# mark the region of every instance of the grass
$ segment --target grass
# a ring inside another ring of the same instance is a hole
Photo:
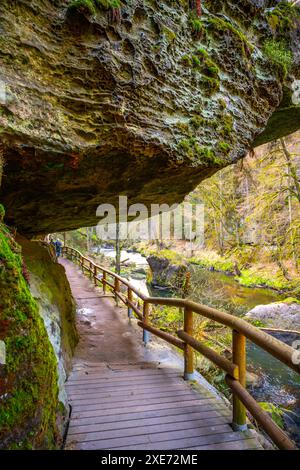
[[[227,258],[221,256],[213,252],[206,250],[207,251],[200,252],[197,256],[190,259],[189,261],[194,264],[207,268],[211,268],[217,271],[233,273],[234,271],[234,262]]]
[[[259,286],[271,288],[277,290],[287,290],[290,286],[290,282],[285,279],[281,272],[278,271],[274,273],[253,267],[252,268],[241,270],[241,276],[236,276],[236,280],[242,285],[248,287],[252,287]]]

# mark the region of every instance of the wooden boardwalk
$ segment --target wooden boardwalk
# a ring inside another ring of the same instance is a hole
[[[230,424],[231,412],[225,404],[202,385],[188,383],[182,379],[182,372],[179,368],[147,360],[147,355],[133,328],[128,323],[120,308],[115,307],[111,299],[103,298],[100,290],[95,288],[89,280],[82,275],[78,267],[66,260],[61,260],[66,270],[74,296],[78,305],[78,326],[81,338],[75,354],[73,371],[68,380],[66,387],[72,410],[66,445],[67,449],[99,450],[103,449],[142,450],[207,449],[257,449],[261,448],[251,433],[233,432]]]

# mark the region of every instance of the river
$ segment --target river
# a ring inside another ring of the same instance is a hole
[[[300,376],[282,363],[248,341],[247,350],[247,361],[250,369],[261,377],[261,385],[250,390],[252,395],[259,401],[272,403],[285,409],[284,419],[292,437],[300,447]],[[241,286],[232,276],[193,265],[191,269],[192,273],[191,280],[191,299],[200,303],[224,310],[237,316],[242,316],[257,305],[267,304],[284,299],[286,296],[270,289],[262,288],[250,288]],[[139,254],[121,250],[121,260],[127,260],[136,265],[136,272],[133,270],[129,278],[133,285],[145,294],[159,297],[172,295],[171,291],[149,288],[146,283],[146,276],[140,272],[148,267],[146,258]],[[290,345],[297,339],[299,340],[300,336],[291,333],[285,334],[271,333],[280,339]],[[101,248],[100,252],[109,257],[114,258],[115,254],[114,249]]]

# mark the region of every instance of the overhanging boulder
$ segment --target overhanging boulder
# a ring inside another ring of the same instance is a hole
[[[278,6],[285,2],[261,0],[225,1],[204,1],[201,18],[188,6],[189,2],[132,0],[121,2],[122,7],[118,11],[96,7],[91,11],[86,8],[70,8],[72,0],[16,1],[2,0],[0,7],[0,58],[1,62],[0,117],[1,144],[5,165],[0,197],[6,208],[8,223],[27,235],[72,229],[97,223],[96,208],[100,203],[116,203],[118,194],[128,194],[129,203],[177,203],[202,180],[221,168],[242,158],[253,145],[273,138],[274,133],[263,132],[270,120],[281,103],[287,66],[277,61],[276,48],[288,48],[282,52],[288,60],[298,38],[293,18],[287,29],[285,21],[291,10],[287,5],[278,13]],[[297,76],[298,53],[294,53],[294,72]],[[293,118],[284,131],[298,127]]]

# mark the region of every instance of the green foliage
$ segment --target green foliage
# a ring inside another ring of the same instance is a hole
[[[152,254],[157,254],[160,258],[164,258],[170,261],[172,263],[170,264],[175,264],[179,265],[183,263],[183,259],[181,255],[175,251],[170,250],[166,249],[162,249],[164,250],[160,250],[159,253],[154,253]]]
[[[209,252],[202,252],[200,258],[199,254],[197,257],[192,257],[190,260],[191,263],[207,268],[211,268],[217,271],[234,273],[234,264],[232,260],[231,259],[227,259],[221,256],[217,255],[212,256]]]
[[[293,304],[297,304],[300,305],[300,300],[294,297],[289,297],[285,299],[281,302],[283,302],[289,305]]]
[[[151,323],[157,327],[164,331],[171,332],[176,331],[182,327],[183,323],[183,315],[181,311],[176,307],[158,306],[152,309],[151,318]]]
[[[258,328],[263,328],[267,325],[265,323],[260,320],[256,319],[248,318],[244,318],[244,320],[245,320],[249,323]]]
[[[249,269],[241,270],[241,276],[237,276],[236,278],[241,285],[248,287],[262,286],[272,288],[278,290],[284,290],[289,287],[289,283],[282,274],[278,273],[273,274],[269,272],[257,271],[253,268]]]
[[[274,422],[282,429],[284,429],[284,422],[283,418],[284,412],[280,407],[274,405],[274,404],[266,402],[259,402],[259,404],[263,410],[267,412],[271,417]]]
[[[287,47],[286,43],[282,41],[277,41],[273,39],[265,41],[263,49],[265,56],[275,65],[278,71],[280,76],[284,78],[288,73],[291,67],[293,58],[292,53]]]

